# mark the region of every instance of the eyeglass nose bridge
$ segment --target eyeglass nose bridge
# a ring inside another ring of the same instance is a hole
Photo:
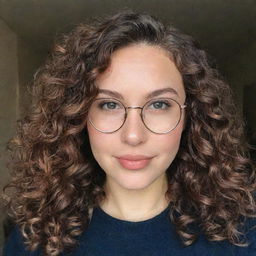
[[[127,109],[140,109],[141,111],[140,110],[140,115],[142,119],[143,122],[142,114],[143,108],[144,107],[134,106],[128,106],[130,107],[125,107],[125,118],[124,122],[126,120],[128,113],[127,114]]]
[[[144,125],[147,129],[151,131],[147,126],[145,122],[144,121],[142,113],[144,108],[144,105],[143,107],[135,106],[127,106],[129,107],[124,107],[125,109],[125,117],[122,125],[119,129],[125,124],[128,114],[127,109],[140,109],[140,114],[141,120]]]
[[[136,107],[130,106],[128,107],[124,107],[127,109],[141,109],[142,111],[143,107],[135,106]]]

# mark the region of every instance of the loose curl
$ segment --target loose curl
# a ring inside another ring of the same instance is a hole
[[[56,255],[65,250],[71,250],[76,244],[77,238],[88,226],[92,209],[106,197],[103,187],[106,177],[104,172],[93,157],[90,147],[86,126],[87,113],[91,103],[97,94],[96,79],[109,65],[112,53],[116,50],[132,44],[144,44],[160,47],[168,52],[182,75],[186,93],[186,103],[189,107],[186,111],[186,127],[183,133],[179,151],[171,166],[167,169],[168,185],[167,195],[171,202],[170,216],[185,245],[191,245],[200,233],[192,227],[199,227],[209,240],[214,241],[228,240],[234,245],[245,246],[244,242],[240,241],[240,226],[246,218],[255,216],[256,208],[253,193],[256,187],[255,169],[249,158],[248,148],[243,131],[243,123],[237,114],[231,95],[231,89],[220,77],[217,71],[211,67],[206,54],[195,40],[172,27],[166,27],[151,16],[126,10],[115,15],[89,25],[80,24],[69,34],[60,39],[46,63],[36,74],[33,89],[33,103],[30,113],[17,122],[17,135],[8,142],[12,157],[8,167],[12,170],[12,180],[6,187],[11,189],[7,206],[9,214],[18,225],[30,251],[41,247],[45,255]]]

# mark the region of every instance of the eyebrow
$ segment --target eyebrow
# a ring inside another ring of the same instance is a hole
[[[170,87],[166,87],[168,88],[164,88],[153,91],[149,93],[146,97],[146,99],[150,99],[154,97],[156,97],[160,95],[165,93],[169,93],[173,94],[177,96],[179,96],[176,90]],[[116,91],[109,90],[105,89],[99,89],[99,93],[106,94],[113,97],[124,100],[123,96],[119,93]]]

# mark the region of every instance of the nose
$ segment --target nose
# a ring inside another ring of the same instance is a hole
[[[120,131],[121,131],[121,138],[123,142],[132,146],[136,146],[141,144],[145,142],[147,138],[148,134],[147,129],[144,125],[141,119],[140,113],[140,109],[133,108],[135,109],[127,109],[127,117],[125,122],[123,126]]]

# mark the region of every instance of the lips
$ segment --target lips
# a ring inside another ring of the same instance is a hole
[[[142,169],[146,167],[150,162],[153,157],[150,157],[142,155],[124,155],[116,158],[118,159],[118,160],[122,167],[123,167],[127,169],[134,170]]]

